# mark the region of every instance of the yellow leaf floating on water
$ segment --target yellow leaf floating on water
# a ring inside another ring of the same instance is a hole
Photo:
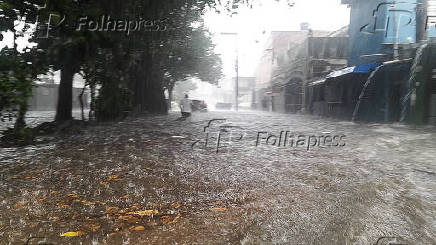
[[[164,224],[168,224],[172,222],[172,218],[169,216],[165,216],[161,217],[161,222]]]
[[[76,198],[79,196],[77,194],[73,193],[66,195],[71,198]]]
[[[161,220],[162,224],[172,224],[178,222],[181,216],[179,215],[181,214],[178,215],[175,217],[174,218],[170,216],[165,216],[161,217]]]
[[[109,207],[105,212],[105,214],[114,214],[119,212],[119,208],[117,207]]]
[[[180,215],[181,214],[177,215],[171,223],[175,223],[179,221],[181,217]]]
[[[159,213],[158,210],[146,210],[142,211],[139,211],[126,213],[132,215],[146,216],[157,215]]]
[[[218,212],[222,212],[227,211],[227,208],[211,208],[212,211]]]
[[[107,204],[105,202],[95,201],[96,202],[92,201],[82,200],[78,200],[78,202],[80,202],[84,205],[88,206],[95,205],[103,205]]]
[[[100,181],[100,184],[106,186],[106,187],[109,186],[109,183],[105,181]]]
[[[121,180],[119,175],[112,175],[108,177],[108,180],[111,181],[111,180],[114,181],[120,181]]]
[[[133,216],[119,216],[119,219],[130,223],[136,223],[141,221],[142,220]]]
[[[141,231],[145,230],[145,227],[143,226],[135,226],[137,227],[133,227],[128,230],[135,231]]]
[[[79,231],[75,232],[67,232],[60,235],[62,237],[74,237],[86,235],[86,233],[82,231]]]
[[[66,204],[59,203],[58,205],[60,208],[67,209],[71,209],[71,206]]]
[[[26,203],[21,202],[17,202],[14,206],[15,209],[19,209],[23,207],[25,204]]]

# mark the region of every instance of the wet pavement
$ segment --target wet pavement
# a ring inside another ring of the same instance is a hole
[[[401,125],[361,124],[300,115],[289,115],[258,112],[211,112],[196,114],[189,121],[176,121],[178,114],[130,119],[123,122],[90,127],[62,139],[54,136],[52,143],[17,149],[0,149],[0,244],[388,244],[395,241],[399,244],[436,244],[436,130],[432,127],[409,127]]]

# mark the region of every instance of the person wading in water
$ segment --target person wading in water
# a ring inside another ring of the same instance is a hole
[[[182,115],[182,117],[178,120],[185,120],[190,117],[191,117],[192,109],[192,102],[187,94],[185,94],[185,98],[180,101],[180,107]]]

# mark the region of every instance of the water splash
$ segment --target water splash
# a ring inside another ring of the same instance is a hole
[[[400,121],[403,122],[405,121],[409,112],[410,106],[410,100],[413,94],[416,94],[416,88],[414,85],[416,81],[417,75],[420,72],[418,68],[422,60],[424,52],[428,45],[429,44],[425,43],[419,47],[416,54],[414,61],[411,68],[410,77],[407,84],[407,90],[408,90],[405,96],[401,99],[402,105],[401,116]]]
[[[379,70],[379,69],[383,67],[384,66],[378,66],[370,75],[365,83],[361,93],[359,97],[359,99],[353,112],[352,121],[356,121],[356,118],[358,114],[360,107],[366,93],[368,87],[371,83],[372,82],[375,75]]]

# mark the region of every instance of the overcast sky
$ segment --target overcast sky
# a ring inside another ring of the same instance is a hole
[[[235,76],[235,38],[231,36],[223,36],[219,34],[222,32],[236,32],[239,34],[238,43],[240,58],[240,76],[253,76],[254,70],[261,55],[264,50],[265,42],[271,31],[296,31],[300,30],[300,23],[304,22],[308,22],[313,30],[327,30],[332,31],[337,30],[349,24],[349,18],[350,12],[346,5],[340,4],[341,0],[295,0],[295,7],[288,7],[286,0],[282,0],[279,2],[272,0],[258,0],[252,9],[244,7],[239,9],[239,14],[231,17],[225,14],[218,14],[213,11],[206,14],[205,19],[206,24],[215,35],[215,41],[218,45],[217,49],[217,53],[221,54],[224,64],[224,68],[225,74],[229,77]]]

